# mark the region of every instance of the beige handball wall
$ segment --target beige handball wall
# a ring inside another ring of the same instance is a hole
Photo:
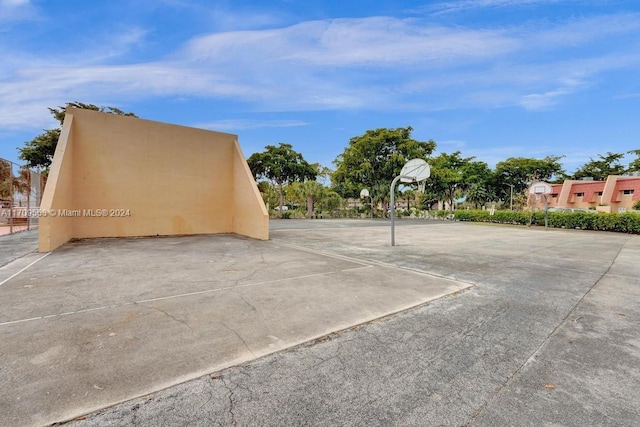
[[[64,218],[53,217],[51,213],[58,213],[73,205],[73,184],[71,171],[73,167],[73,134],[71,130],[73,123],[73,116],[66,115],[62,129],[41,202],[40,211],[48,215],[39,218],[39,250],[43,252],[52,250],[68,241],[73,235],[73,221],[69,221]],[[55,192],[55,188],[61,189]]]
[[[40,251],[50,251],[72,238],[143,236],[221,233],[237,233],[260,239],[268,239],[268,214],[234,135],[79,109],[70,108],[67,112],[41,205],[40,232]]]

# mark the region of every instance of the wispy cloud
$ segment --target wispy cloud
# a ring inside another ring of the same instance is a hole
[[[455,1],[444,1],[426,5],[419,9],[414,10],[414,12],[421,12],[433,14],[439,14],[452,13],[475,9],[497,8],[514,7],[519,7],[529,5],[546,5],[560,3],[574,3],[585,0],[457,0]]]
[[[252,129],[267,128],[284,128],[293,127],[308,126],[310,123],[298,120],[244,120],[240,119],[236,120],[231,119],[227,120],[221,120],[196,124],[192,126],[205,129],[221,131],[236,131]]]
[[[518,42],[501,30],[494,31],[451,28],[429,25],[413,20],[405,20],[387,17],[372,17],[353,19],[338,19],[323,21],[312,21],[272,30],[233,32],[214,34],[197,38],[191,41],[185,50],[185,56],[193,60],[204,61],[238,57],[238,51],[244,57],[269,63],[305,66],[349,67],[357,66],[396,67],[403,65],[423,64],[431,67],[468,58],[490,58],[518,49]]]
[[[225,9],[221,7],[217,7],[208,12],[215,28],[219,31],[230,31],[247,30],[259,28],[267,28],[285,24],[284,18],[272,12],[248,11],[243,11],[243,13],[239,13]]]
[[[39,15],[36,7],[31,4],[29,0],[0,0],[0,24],[4,25],[7,24],[13,24],[21,21],[38,19]]]
[[[640,98],[640,92],[636,92],[634,93],[630,93],[620,94],[615,96],[616,99],[633,99]]]
[[[38,126],[49,119],[46,107],[72,100],[100,103],[114,98],[122,102],[160,96],[203,97],[243,102],[260,111],[340,110],[363,109],[385,111],[400,110],[427,111],[463,107],[487,108],[517,106],[527,109],[548,109],[575,93],[594,87],[601,74],[614,70],[639,68],[640,49],[630,49],[624,44],[613,48],[600,48],[602,42],[637,40],[640,29],[640,15],[619,14],[520,27],[472,28],[437,25],[421,20],[378,17],[306,21],[288,26],[258,30],[220,32],[193,38],[176,51],[149,62],[128,62],[122,54],[144,43],[148,32],[136,26],[122,32],[118,40],[98,39],[86,55],[78,55],[76,50],[51,52],[49,56],[33,55],[4,46],[0,52],[7,60],[0,64],[0,124],[7,127],[31,125]],[[217,122],[216,128],[233,130],[264,126],[258,122]],[[508,4],[494,0],[485,4]]]
[[[561,97],[566,96],[579,90],[585,83],[576,79],[566,79],[561,87],[541,93],[537,93],[527,94],[522,97],[519,104],[526,109],[531,110],[545,110],[557,103]]]

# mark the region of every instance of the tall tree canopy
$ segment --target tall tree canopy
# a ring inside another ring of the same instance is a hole
[[[628,172],[640,172],[640,149],[636,149],[638,150],[631,150],[626,153],[631,154],[635,154],[636,158],[630,162],[628,168]]]
[[[271,145],[264,146],[266,151],[252,154],[247,161],[250,168],[255,179],[263,178],[271,181],[277,185],[279,190],[280,200],[279,207],[281,212],[284,205],[284,195],[283,188],[284,184],[290,184],[296,181],[314,180],[319,172],[307,162],[300,153],[294,151],[291,144],[281,143],[277,146]]]
[[[475,161],[475,157],[470,157],[466,158],[462,157],[459,150],[451,154],[443,153],[435,157],[431,161],[431,176],[427,182],[425,188],[425,201],[443,200],[447,202],[451,210],[453,207],[453,203],[456,195],[461,195],[474,187],[473,196],[475,198],[474,202],[480,203],[486,201],[480,199],[485,198],[488,185],[491,176],[491,172],[488,166],[485,162]]]
[[[13,176],[12,172],[11,163],[0,158],[0,199],[10,199],[12,192],[13,180]]]
[[[548,156],[542,159],[528,158],[521,157],[508,159],[497,163],[494,174],[496,185],[501,194],[497,194],[501,199],[506,200],[513,184],[513,193],[522,192],[529,187],[530,183],[534,181],[552,181],[565,175],[560,160],[565,156]]]
[[[12,199],[16,193],[28,194],[30,190],[30,185],[31,179],[29,170],[23,166],[19,168],[17,175],[13,175],[17,172],[13,169],[12,163],[3,159],[0,159],[0,194],[1,204],[5,204]]]
[[[586,163],[581,167],[572,175],[572,179],[580,179],[588,177],[597,180],[606,180],[609,175],[621,175],[626,171],[624,166],[620,162],[624,155],[623,153],[617,153],[607,152],[606,155],[599,154],[597,159],[590,158],[590,161]]]
[[[328,188],[322,185],[320,182],[311,180],[310,181],[300,182],[295,182],[287,188],[291,188],[293,194],[293,198],[301,205],[306,205],[307,213],[307,218],[312,218],[317,202],[320,201],[327,192]]]
[[[391,129],[385,128],[369,130],[363,135],[352,138],[342,154],[338,156],[334,162],[336,169],[332,176],[332,183],[336,191],[343,197],[358,197],[362,188],[367,188],[375,201],[387,201],[390,183],[400,172],[404,164],[409,160],[415,158],[426,159],[435,149],[436,143],[432,140],[425,142],[415,140],[411,137],[412,127]]]
[[[134,113],[126,113],[118,108],[99,106],[77,102],[72,102],[63,107],[61,105],[57,108],[48,108],[55,119],[60,123],[60,127],[48,130],[37,136],[33,140],[25,142],[23,147],[18,149],[20,153],[18,157],[26,162],[26,166],[40,171],[45,175],[47,174],[53,158],[60,134],[62,125],[67,107],[73,107],[103,112],[120,115],[136,117]]]

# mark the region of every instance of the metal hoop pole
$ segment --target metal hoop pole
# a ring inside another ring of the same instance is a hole
[[[390,210],[391,224],[391,246],[395,246],[395,197],[394,195],[395,191],[395,187],[397,183],[400,179],[407,179],[414,180],[414,177],[405,176],[403,175],[398,175],[392,182],[390,192],[391,192],[390,197],[390,202],[391,206]]]

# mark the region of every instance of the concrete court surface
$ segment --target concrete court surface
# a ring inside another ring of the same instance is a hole
[[[280,240],[259,241],[232,235],[193,236],[128,239],[98,239],[73,242],[47,255],[31,252],[16,260],[11,245],[2,245],[0,259],[7,261],[0,271],[0,396],[0,424],[9,426],[44,425],[68,419],[260,357],[365,322],[468,288],[471,284],[405,269],[291,246]]]
[[[618,234],[445,222],[400,221],[396,230],[396,247],[390,248],[388,221],[295,221],[273,221],[271,242],[258,242],[227,236],[167,239],[165,246],[146,244],[160,239],[79,242],[52,253],[0,287],[0,307],[5,318],[5,297],[63,272],[62,293],[79,303],[72,313],[0,326],[2,406],[0,413],[19,410],[26,414],[25,424],[45,423],[40,405],[73,407],[67,414],[89,409],[83,399],[107,394],[128,384],[127,374],[135,376],[134,383],[151,379],[158,388],[166,371],[201,360],[226,340],[209,336],[228,330],[228,342],[257,354],[264,331],[235,333],[219,325],[223,323],[234,330],[251,319],[244,316],[228,319],[238,309],[225,305],[215,318],[213,295],[238,306],[254,306],[245,313],[262,316],[293,303],[293,313],[273,321],[288,324],[317,305],[315,293],[333,283],[332,303],[342,306],[324,319],[341,314],[351,288],[362,284],[348,276],[386,267],[367,279],[388,286],[405,282],[413,271],[424,283],[441,279],[463,288],[471,282],[474,286],[387,317],[346,330],[242,364],[134,399],[89,415],[71,424],[80,426],[129,425],[591,425],[638,425],[640,421],[640,264],[640,237]],[[256,267],[260,281],[208,277],[203,289],[190,291],[191,306],[207,305],[194,316],[192,307],[152,306],[146,293],[172,297],[189,270],[175,265],[196,256],[192,270],[202,270],[206,256],[192,252],[196,248],[212,251],[217,268],[232,274],[238,267],[223,268],[226,252],[219,246],[264,244],[260,261],[266,266],[274,252],[293,251],[286,263],[324,280],[298,294],[299,300],[275,303],[292,292],[298,281],[280,294],[278,272]],[[55,395],[33,393],[53,376],[51,370],[66,370],[56,387],[76,383]],[[160,341],[164,347],[183,346],[166,361],[162,346],[153,349],[162,353],[144,356],[145,346]],[[173,267],[154,275],[149,267],[170,259]],[[88,274],[101,278],[101,284],[82,290]],[[88,301],[104,304],[101,310],[82,312]],[[4,343],[22,339],[22,345],[6,351]],[[24,310],[38,308],[37,301],[22,304]],[[153,325],[143,330],[138,327],[146,317]],[[21,393],[30,394],[27,403],[17,403]],[[54,327],[59,339],[46,342]],[[374,303],[399,291],[371,298]],[[204,349],[198,344],[204,335],[209,341]],[[351,310],[362,304],[352,296]],[[248,284],[242,289],[223,289],[239,284]],[[196,341],[188,341],[188,333],[199,335]],[[268,293],[258,301],[257,291]],[[133,315],[117,311],[131,308]]]

